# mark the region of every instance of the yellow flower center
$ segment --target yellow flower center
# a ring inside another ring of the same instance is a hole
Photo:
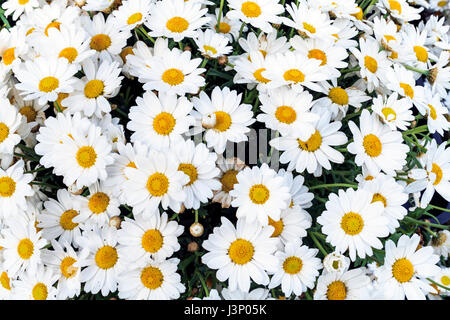
[[[344,300],[346,297],[347,290],[344,282],[337,280],[338,281],[334,281],[328,285],[327,290],[327,299],[330,300]]]
[[[442,1],[439,1],[437,4],[438,6],[442,8],[446,6],[448,1],[444,1],[446,0]]]
[[[304,22],[303,23],[303,28],[311,33],[316,33],[316,29],[311,24]]]
[[[330,89],[328,96],[333,103],[343,106],[343,105],[347,105],[349,101],[349,97],[346,91],[343,89],[339,87],[335,87]]]
[[[36,120],[37,113],[33,107],[29,106],[23,106],[18,112],[27,118],[27,122],[32,122]]]
[[[126,63],[127,61],[127,56],[131,54],[132,55],[134,55],[133,48],[128,46],[129,47],[126,47],[121,51],[120,56],[123,62]]]
[[[73,47],[66,47],[68,48],[64,48],[59,54],[60,59],[62,57],[66,58],[69,62],[70,63],[71,63],[76,59],[78,55],[78,51]]]
[[[424,47],[420,46],[414,46],[413,48],[416,55],[417,60],[421,62],[427,62],[428,58],[428,53],[426,49]]]
[[[392,0],[387,1],[389,2],[389,6],[391,11],[393,10],[397,10],[400,15],[402,12],[401,4],[398,1]]]
[[[263,204],[269,199],[270,193],[269,189],[264,185],[262,184],[258,184],[252,186],[249,192],[249,196],[252,202],[259,205]]]
[[[252,1],[247,1],[242,4],[241,9],[242,13],[247,17],[251,18],[255,18],[261,15],[261,10],[260,6],[256,3]]]
[[[396,113],[393,109],[389,107],[386,107],[381,110],[381,111],[385,118],[385,120],[390,121],[388,122],[396,120]]]
[[[147,230],[142,237],[141,242],[143,248],[146,252],[155,253],[159,251],[162,248],[163,244],[163,237],[160,231],[156,229],[150,229],[152,230]]]
[[[230,258],[235,264],[242,265],[246,264],[252,260],[253,258],[254,253],[254,249],[253,245],[250,241],[243,239],[238,239],[234,241],[233,241],[230,246],[228,250],[228,253]]]
[[[266,83],[270,82],[270,80],[262,76],[262,72],[266,70],[266,68],[259,68],[261,69],[257,69],[253,74],[253,75],[258,82],[262,83]]]
[[[219,27],[219,32],[222,33],[226,34],[230,32],[231,28],[231,27],[228,23],[222,22],[220,22]]]
[[[99,52],[105,50],[109,48],[111,44],[111,39],[108,35],[104,34],[98,34],[94,36],[93,36],[90,42],[90,48]]]
[[[178,170],[183,172],[187,175],[188,175],[190,180],[189,181],[186,185],[186,186],[190,186],[191,185],[196,181],[198,177],[198,173],[196,167],[191,164],[187,163],[181,163],[178,168]]]
[[[429,110],[430,108],[429,113],[430,117],[434,120],[438,119],[437,118],[437,113],[435,108],[430,104],[428,104]],[[0,135],[0,142],[1,140],[1,133]]]
[[[64,212],[63,213],[60,218],[59,222],[61,227],[65,230],[72,230],[79,225],[77,224],[79,223],[75,223],[72,221],[74,217],[78,216],[79,213],[75,210],[71,209]]]
[[[392,59],[398,59],[398,53],[394,51],[392,51],[389,57]]]
[[[301,82],[302,82],[305,80],[305,76],[300,70],[296,69],[290,69],[286,71],[283,76],[286,81],[292,81],[296,83]]]
[[[364,137],[363,142],[363,146],[365,150],[366,154],[372,157],[376,157],[380,155],[382,150],[382,146],[381,142],[379,138],[373,134],[369,134]]]
[[[449,286],[450,284],[450,277],[449,277],[446,275],[445,275],[441,277],[441,283],[445,286]]]
[[[373,196],[371,203],[377,202],[378,201],[383,203],[384,207],[388,206],[387,205],[387,201],[385,197],[379,193],[375,193]]]
[[[14,193],[16,189],[16,182],[11,178],[7,176],[5,177],[1,177],[0,180],[0,196],[3,197],[11,197]]]
[[[96,163],[97,155],[93,147],[89,146],[84,146],[78,149],[76,156],[76,159],[79,165],[83,168],[89,168],[93,166]]]
[[[401,258],[401,259],[396,260],[392,267],[392,272],[393,276],[398,282],[402,283],[407,282],[412,278],[414,273],[414,269],[413,265],[409,260],[405,258]]]
[[[92,80],[91,80],[85,85],[84,92],[85,96],[90,99],[94,99],[98,97],[103,94],[104,86],[104,85],[103,81],[96,79]]]
[[[147,183],[147,189],[152,196],[157,197],[163,196],[163,195],[167,193],[169,186],[169,182],[168,178],[164,174],[157,172],[156,172],[149,177]]]
[[[54,22],[49,23],[45,29],[45,31],[44,31],[46,36],[48,36],[48,30],[51,28],[55,28],[59,30],[60,30],[60,27],[61,23],[57,21],[52,21]]]
[[[274,220],[269,217],[268,218],[269,222],[267,223],[270,225],[273,227],[274,227],[274,231],[271,236],[272,237],[276,237],[280,236],[282,232],[284,227],[284,223],[283,223],[282,219],[281,219],[277,221]]]
[[[52,76],[50,76],[42,79],[39,83],[39,90],[46,93],[51,92],[59,87],[59,80],[56,78]]]
[[[162,75],[162,80],[166,83],[172,86],[175,86],[180,84],[183,83],[184,79],[184,75],[181,70],[173,68],[166,70]]]
[[[314,152],[319,149],[322,143],[322,138],[318,130],[317,129],[306,142],[299,139],[297,139],[298,144],[300,148],[306,151],[310,152]]]
[[[106,194],[102,192],[97,192],[90,197],[88,204],[89,208],[93,213],[98,214],[105,212],[109,204],[110,200],[109,196]]]
[[[297,257],[293,256],[286,258],[284,262],[283,263],[283,268],[286,273],[291,275],[298,274],[301,270],[303,266],[303,263],[301,259]]]
[[[164,280],[164,276],[159,268],[150,266],[143,269],[141,273],[141,277],[140,278],[143,285],[147,288],[151,290],[155,290],[161,286]]]
[[[95,256],[95,261],[98,267],[105,270],[108,269],[112,268],[116,263],[118,259],[118,255],[116,249],[108,245],[101,247],[97,252]]]
[[[33,28],[35,27],[31,28],[26,32],[26,36],[30,35],[33,31],[34,33],[35,28]]]
[[[168,29],[172,32],[176,33],[180,33],[186,30],[189,26],[189,22],[185,19],[181,17],[174,17],[170,19],[169,19],[166,24],[167,29]]]
[[[327,58],[326,53],[321,50],[317,49],[313,49],[309,51],[308,56],[309,59],[316,59],[321,61],[320,67],[326,64],[327,62]]]
[[[364,64],[367,69],[372,73],[375,73],[377,71],[378,67],[377,61],[373,58],[369,56],[365,56],[364,60]]]
[[[216,122],[214,126],[214,129],[220,132],[224,132],[224,131],[228,130],[231,125],[232,120],[230,115],[227,113],[223,111],[216,111],[215,113],[214,111],[216,118]]]
[[[26,238],[21,240],[20,241],[17,248],[18,255],[24,260],[28,260],[33,254],[34,250],[34,245],[32,241],[30,239]]]
[[[394,36],[390,35],[384,35],[384,37],[386,41],[387,42],[388,42],[392,40],[394,40],[395,42],[396,38]]]
[[[59,112],[58,108],[56,108],[56,105],[58,105],[60,110],[63,111],[68,107],[63,106],[61,102],[70,95],[67,93],[58,93],[58,97],[56,101],[54,103],[55,112]]]
[[[143,14],[139,12],[132,14],[127,20],[127,24],[130,25],[137,23],[142,20]]]
[[[74,277],[77,272],[78,268],[73,266],[73,265],[76,261],[73,257],[67,256],[61,262],[60,268],[63,276],[68,279]]]
[[[358,12],[350,15],[354,16],[357,20],[362,20],[363,18],[363,12],[361,8],[359,6],[358,8]]]
[[[217,50],[213,47],[208,45],[204,45],[203,47],[206,53],[209,51],[213,54],[217,54]]]
[[[9,135],[9,128],[4,123],[0,122],[0,143],[2,143]]]
[[[290,124],[294,122],[295,121],[297,117],[296,112],[292,107],[286,106],[282,106],[278,107],[275,113],[275,116],[277,119],[279,121],[286,124]]]
[[[28,0],[20,0],[17,2],[21,5],[24,5],[28,3],[30,1]]]
[[[342,217],[341,222],[341,227],[347,235],[356,235],[360,233],[363,229],[364,225],[364,222],[361,216],[357,213],[352,212],[348,212]]]
[[[442,179],[443,175],[443,172],[441,168],[435,163],[433,163],[431,172],[435,174],[436,176],[435,180],[433,184],[434,185],[438,185]]]
[[[175,127],[176,121],[172,114],[166,112],[162,112],[156,116],[153,121],[153,130],[160,135],[169,135]]]
[[[233,190],[233,186],[238,182],[236,176],[238,173],[238,171],[233,169],[230,169],[224,173],[220,179],[220,181],[222,185],[222,190],[226,192]]]
[[[33,287],[32,291],[32,295],[34,300],[46,300],[48,296],[48,291],[47,286],[43,283],[39,282]]]
[[[2,58],[2,62],[6,65],[11,65],[12,63],[15,59],[15,47],[11,48],[9,48],[5,50]]]
[[[8,276],[6,272],[2,272],[1,276],[0,277],[0,283],[4,289],[9,290],[11,290],[10,282],[10,278]]]
[[[414,91],[410,85],[405,83],[400,83],[400,87],[404,90],[404,95],[407,96],[412,99],[414,98]]]

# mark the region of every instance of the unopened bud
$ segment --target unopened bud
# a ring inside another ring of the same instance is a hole
[[[117,229],[119,229],[121,225],[122,220],[121,219],[119,216],[114,216],[110,218],[109,222],[109,226],[114,227]]]
[[[217,58],[217,60],[219,65],[226,65],[228,62],[228,57],[224,55]]]
[[[188,244],[187,249],[190,252],[196,252],[199,248],[199,246],[197,242],[196,242],[193,241]]]
[[[184,47],[184,51],[192,51],[192,48],[191,47],[187,45],[187,46]]]
[[[195,237],[199,237],[203,235],[204,229],[203,225],[197,222],[195,223],[193,223],[190,227],[190,231],[191,235]]]
[[[215,127],[214,126],[216,125],[216,115],[215,113],[211,113],[211,114],[206,115],[202,117],[202,127],[206,129],[210,129]]]

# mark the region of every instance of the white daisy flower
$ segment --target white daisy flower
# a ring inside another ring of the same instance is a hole
[[[217,178],[220,172],[216,165],[217,154],[209,151],[205,144],[200,143],[196,146],[192,140],[188,140],[186,141],[181,141],[174,145],[173,149],[172,149],[178,160],[179,164],[178,170],[183,172],[189,176],[189,181],[184,187],[186,194],[186,199],[183,203],[186,209],[199,209],[201,203],[207,203],[209,199],[213,197],[213,190],[220,190],[221,184]]]
[[[168,94],[160,92],[158,96],[151,91],[147,91],[140,97],[136,98],[136,106],[131,106],[129,116],[130,120],[127,125],[127,129],[133,132],[131,139],[132,142],[141,142],[156,150],[161,151],[176,146],[178,141],[183,141],[182,135],[188,132],[190,127],[194,122],[194,118],[188,114],[192,111],[193,105],[186,97],[178,97],[173,94]]]
[[[29,173],[24,173],[24,164],[23,160],[20,160],[5,170],[0,167],[0,218],[7,219],[16,214],[21,210],[26,211],[28,208],[26,198],[32,196],[36,193],[29,184],[33,179],[33,175]]]
[[[1,60],[0,64],[4,71],[8,71],[15,67],[23,61],[20,58],[25,56],[28,52],[29,47],[25,38],[25,33],[23,28],[15,26],[9,29],[3,28],[0,32],[0,54]]]
[[[281,211],[288,208],[291,200],[291,196],[289,192],[289,186],[285,185],[282,177],[277,176],[275,171],[269,168],[267,164],[263,163],[260,167],[255,166],[251,168],[246,168],[236,176],[238,182],[234,186],[233,190],[229,194],[236,198],[231,202],[232,206],[237,207],[236,216],[239,218],[245,217],[247,223],[253,223],[257,221],[264,226],[268,225],[269,217],[276,221],[280,219]]]
[[[268,289],[262,288],[257,288],[247,292],[238,289],[236,290],[231,290],[228,288],[223,288],[221,292],[222,297],[223,295],[223,300],[273,300],[270,295],[270,291]],[[210,297],[214,294],[213,289],[210,293]],[[219,296],[217,300],[221,300]],[[210,300],[214,300],[216,299],[212,299]]]
[[[295,29],[302,37],[309,38],[316,38],[324,40],[334,40],[333,34],[337,33],[338,29],[332,25],[328,15],[321,12],[321,10],[316,8],[311,8],[306,1],[302,1],[297,5],[293,3],[286,6],[286,10],[290,15],[292,19],[284,17],[281,18],[284,24]]]
[[[349,121],[349,126],[352,133],[354,141],[347,146],[349,152],[356,155],[355,161],[358,166],[366,164],[370,172],[377,172],[381,170],[387,174],[394,175],[396,170],[401,170],[406,163],[406,158],[409,147],[403,143],[403,139],[400,132],[391,130],[389,126],[380,122],[375,114],[370,114],[368,110],[363,110],[360,119],[360,128],[357,127],[353,121]]]
[[[185,290],[185,286],[181,282],[181,277],[177,272],[177,268],[179,263],[179,259],[175,258],[161,261],[155,261],[148,259],[147,263],[142,266],[136,266],[120,276],[118,289],[119,293],[119,298],[123,299],[140,300],[161,300],[178,299]]]
[[[5,16],[8,16],[12,14],[12,18],[13,20],[17,20],[24,12],[27,14],[31,13],[34,9],[42,5],[43,1],[41,0],[7,0],[2,4],[2,8],[5,9],[5,13],[4,11]]]
[[[334,38],[333,40],[336,46],[345,47],[343,48],[347,49],[358,46],[358,42],[354,39],[358,32],[351,21],[347,19],[342,19],[337,19],[333,21],[332,26],[336,27],[338,31],[336,33],[332,34]]]
[[[251,1],[243,0],[228,0],[228,6],[231,10],[227,12],[227,17],[232,20],[236,20],[238,19],[255,27],[262,30],[264,32],[270,32],[273,30],[272,23],[278,24],[282,22],[278,15],[282,14],[284,10],[283,6],[276,0],[255,0]]]
[[[236,228],[227,218],[221,217],[222,226],[214,228],[213,233],[209,235],[208,239],[204,241],[202,245],[208,252],[202,256],[202,262],[207,265],[210,269],[218,269],[216,276],[218,280],[223,282],[228,280],[228,289],[232,291],[239,289],[245,292],[249,292],[251,279],[257,284],[264,285],[269,285],[269,278],[266,271],[275,272],[277,268],[278,261],[274,254],[276,247],[277,239],[269,238],[273,231],[273,227],[269,226],[263,227],[256,223],[251,224],[247,223],[242,219],[238,219]]]
[[[123,170],[128,178],[124,184],[125,195],[128,203],[133,207],[133,215],[143,214],[147,218],[158,212],[158,207],[160,203],[165,211],[170,207],[174,212],[180,212],[182,202],[186,199],[186,193],[182,187],[189,182],[189,177],[182,171],[178,171],[179,163],[172,152],[164,153],[151,150],[147,156],[136,155],[135,162],[136,168],[131,167],[127,167]]]
[[[285,181],[285,185],[290,186],[290,192],[292,199],[289,207],[291,208],[295,206],[305,209],[312,207],[312,201],[314,197],[313,193],[309,192],[308,188],[304,184],[305,178],[301,175],[297,175],[294,177],[291,171],[287,171],[284,169],[280,169],[277,174],[282,177]]]
[[[0,299],[3,300],[12,300],[14,289],[13,291],[14,278],[12,278],[3,266],[0,266]]]
[[[332,273],[334,272],[339,273],[343,273],[347,271],[350,265],[350,259],[344,255],[338,252],[335,251],[325,256],[323,260],[323,266],[324,268],[323,273]]]
[[[360,71],[359,71],[361,78],[366,79],[369,93],[382,84],[386,83],[386,77],[392,63],[387,58],[387,53],[384,51],[380,51],[380,47],[378,43],[375,39],[369,37],[368,39],[359,38],[359,50],[355,48],[349,48],[358,61]]]
[[[46,57],[38,57],[32,61],[27,59],[25,63],[15,68],[14,72],[19,82],[16,86],[17,89],[22,90],[26,100],[38,99],[38,103],[42,105],[49,101],[56,101],[59,93],[69,93],[73,91],[73,85],[79,80],[73,76],[77,71],[77,66],[68,63],[67,59],[53,59],[49,61]]]
[[[84,0],[81,2],[83,5],[82,9],[86,11],[106,11],[114,4],[114,0]]]
[[[371,193],[372,197],[372,202],[381,202],[384,207],[383,215],[388,217],[389,221],[388,225],[390,233],[394,233],[396,228],[400,227],[399,222],[408,214],[407,210],[403,206],[408,200],[408,194],[404,191],[404,187],[400,184],[391,176],[380,174],[374,179],[367,181],[362,184],[363,189]]]
[[[25,120],[23,116],[14,108],[6,98],[0,98],[0,154],[8,154],[12,155],[14,151],[15,146],[21,141],[21,137],[18,131],[21,126]]]
[[[149,35],[153,37],[160,37],[162,36],[170,38],[177,42],[182,40],[186,37],[190,38],[194,38],[197,30],[210,21],[210,18],[205,16],[207,12],[207,8],[202,8],[202,3],[195,1],[173,0],[164,0],[156,3],[150,10],[150,16],[145,24],[150,30]]]
[[[98,118],[102,118],[103,114],[111,112],[111,106],[107,99],[116,96],[120,90],[121,82],[123,78],[120,74],[121,70],[118,63],[105,60],[100,63],[91,59],[87,59],[82,64],[83,69],[85,76],[76,88],[74,93],[62,101],[62,103],[69,106],[68,111],[73,113],[82,111],[88,118],[94,115]]]
[[[274,232],[272,233],[271,237],[279,239],[278,248],[282,248],[286,244],[293,241],[296,241],[308,235],[306,230],[310,228],[312,224],[312,219],[310,215],[304,210],[300,208],[296,207],[292,207],[281,211],[280,218],[279,220],[274,220],[269,217],[268,220],[269,220],[268,224],[274,228]]]
[[[425,294],[434,290],[424,278],[432,277],[439,273],[440,269],[436,264],[439,260],[439,256],[433,254],[433,248],[428,246],[417,249],[420,241],[419,235],[415,234],[411,237],[404,235],[401,236],[396,246],[392,240],[388,240],[385,245],[385,257],[384,264],[376,273],[377,278],[385,299],[394,300],[403,300],[405,297],[410,300],[425,300]]]
[[[406,22],[420,19],[420,12],[425,8],[419,7],[421,8],[416,8],[409,5],[406,0],[382,0],[377,2],[376,6],[380,8],[380,9],[383,14],[387,12],[394,18],[398,19],[402,22]]]
[[[207,25],[211,29],[226,37],[231,41],[238,38],[241,24],[238,20],[230,19],[225,16],[223,12],[220,18],[220,24],[219,21],[219,14],[220,8],[215,8],[215,14],[206,14],[206,17],[209,17],[210,19]],[[246,28],[244,27],[244,33]]]
[[[319,176],[322,174],[322,167],[327,170],[331,169],[330,161],[336,163],[344,163],[344,156],[339,152],[331,147],[346,144],[348,140],[343,132],[338,131],[342,125],[340,121],[330,122],[331,113],[324,113],[315,127],[315,131],[310,138],[305,141],[298,138],[294,135],[272,139],[268,144],[278,150],[284,151],[280,157],[281,164],[289,163],[287,170],[291,171],[295,169],[299,174],[306,170],[310,173]]]
[[[402,30],[402,36],[403,40],[402,45],[405,51],[409,51],[410,53],[414,53],[415,59],[411,64],[415,67],[422,69],[427,69],[429,59],[435,60],[438,58],[431,52],[430,52],[426,45],[427,35],[427,31],[425,30],[421,31],[412,24],[406,24]],[[421,75],[417,74],[417,78]]]
[[[198,93],[199,89],[205,85],[205,80],[201,75],[206,69],[197,67],[201,64],[201,58],[191,59],[191,52],[187,51],[182,52],[176,48],[174,49],[165,51],[163,56],[154,56],[148,59],[148,68],[144,69],[142,77],[147,79],[143,87],[146,91],[156,90],[162,93],[184,95],[188,93],[194,94]]]
[[[235,143],[249,140],[246,134],[251,130],[247,127],[255,122],[250,104],[241,104],[242,94],[238,94],[235,90],[231,91],[228,87],[222,89],[215,87],[212,92],[210,98],[204,91],[200,92],[199,97],[193,97],[192,100],[195,109],[191,114],[196,120],[195,128],[191,130],[191,134],[197,134],[206,129],[204,138],[209,148],[214,148],[215,152],[219,154],[223,153],[228,141]]]
[[[169,221],[167,213],[163,212],[161,215],[158,213],[146,219],[139,215],[134,220],[127,218],[121,223],[121,227],[118,232],[118,241],[120,245],[118,250],[121,257],[128,262],[132,264],[136,263],[138,264],[145,263],[150,258],[160,261],[172,256],[174,252],[178,251],[180,248],[178,241],[178,237],[183,233],[184,227],[175,221]]]
[[[57,281],[58,277],[53,268],[48,268],[41,265],[34,271],[30,271],[26,272],[21,275],[20,279],[14,281],[14,299],[21,300],[56,300],[57,290],[53,285]]]
[[[431,279],[442,286],[449,288],[450,284],[450,268],[445,268],[441,267],[439,273],[433,277]],[[440,287],[433,283],[430,283],[434,290],[433,291],[429,293],[428,297],[431,299],[429,295],[437,295],[437,294],[441,296],[446,297],[450,294],[450,290]]]
[[[80,268],[79,263],[80,259],[86,259],[89,252],[86,250],[80,252],[76,252],[69,243],[62,241],[61,243],[53,239],[51,243],[53,250],[44,249],[42,253],[42,260],[45,265],[54,269],[55,272],[58,276],[56,299],[63,299],[72,298],[80,295],[81,288],[80,275]]]
[[[418,110],[423,114],[427,114],[427,124],[429,132],[433,134],[436,132],[443,136],[445,131],[450,131],[450,123],[446,117],[449,112],[447,108],[441,103],[441,98],[436,94],[432,94],[430,90],[425,89],[425,110]]]
[[[322,232],[327,236],[326,241],[336,248],[336,251],[343,253],[349,251],[350,260],[355,261],[357,255],[362,259],[367,256],[373,256],[372,247],[376,249],[382,249],[383,245],[379,239],[389,235],[388,225],[389,221],[383,214],[383,204],[379,202],[372,202],[372,194],[363,189],[355,190],[350,188],[344,191],[340,189],[337,196],[334,192],[330,194],[326,203],[326,210],[317,218],[317,222],[322,225]]]
[[[321,114],[325,110],[331,113],[331,119],[340,121],[347,113],[350,105],[356,109],[361,108],[363,102],[366,102],[372,98],[368,96],[364,92],[357,87],[353,86],[345,88],[337,84],[337,79],[332,79],[331,84],[327,81],[319,82],[321,92],[327,95],[316,100],[315,99],[314,112]]]
[[[121,264],[117,250],[117,229],[106,225],[101,228],[94,226],[93,230],[85,230],[82,235],[77,241],[81,250],[88,250],[89,254],[85,259],[79,260],[78,265],[85,268],[80,272],[80,281],[85,282],[83,291],[95,294],[99,292],[105,297],[108,293],[116,291],[117,287],[118,275],[121,271]]]
[[[319,276],[319,270],[323,268],[320,259],[316,257],[319,249],[311,249],[304,245],[301,245],[297,242],[291,242],[287,243],[283,251],[279,251],[275,254],[279,260],[278,268],[272,277],[268,287],[270,289],[275,288],[281,285],[282,292],[288,297],[293,293],[298,296],[299,296],[309,288],[314,288],[316,278]]]
[[[314,300],[363,300],[368,297],[367,287],[370,282],[370,278],[366,276],[363,268],[358,268],[339,273],[340,272],[323,273],[318,279],[314,296]]]
[[[126,0],[128,1],[123,1],[121,5],[118,9],[113,11],[112,13],[117,20],[117,23],[121,29],[126,29],[130,30],[136,27],[145,23],[149,17],[152,0]]]
[[[405,98],[416,106],[420,110],[425,103],[424,88],[423,86],[416,86],[416,82],[413,75],[413,72],[408,70],[402,66],[394,63],[393,69],[388,69],[387,77],[388,81],[385,85],[388,89],[398,93],[399,95]]]
[[[426,208],[433,197],[435,190],[448,201],[450,201],[450,148],[446,148],[446,142],[441,143],[438,147],[436,140],[433,139],[422,162],[423,168],[412,169],[409,174],[410,178],[416,180],[406,186],[406,191],[410,193],[420,192],[420,191],[425,190],[421,198],[420,205],[421,208]]]
[[[447,93],[450,88],[450,67],[448,66],[448,62],[450,58],[450,52],[443,50],[435,64],[430,67],[429,75],[428,76],[428,80],[432,87],[432,94],[436,93],[442,98],[447,97]]]
[[[428,245],[433,247],[434,251],[434,253],[445,258],[447,258],[450,252],[450,232],[447,230],[442,230],[437,233],[437,237],[433,237],[429,242]],[[449,283],[445,286],[448,286],[450,283]]]
[[[76,246],[75,239],[81,236],[81,229],[82,223],[80,223],[72,220],[80,214],[79,209],[82,196],[73,195],[65,189],[61,189],[57,191],[57,200],[51,198],[44,202],[44,208],[45,208],[37,218],[39,222],[36,226],[42,229],[42,237],[50,241],[51,240],[60,237],[60,240]]]
[[[308,140],[315,131],[315,126],[320,116],[310,111],[313,104],[313,96],[307,91],[298,92],[294,90],[284,87],[281,88],[270,90],[266,93],[261,93],[259,97],[261,104],[260,110],[264,112],[257,116],[257,121],[265,123],[266,128],[279,131],[283,136],[296,134],[303,140]]]
[[[280,53],[285,53],[290,49],[290,45],[286,37],[278,37],[277,32],[273,31],[268,33],[261,32],[258,36],[252,32],[248,33],[247,38],[239,38],[238,43],[248,56],[253,52],[258,51],[262,54],[264,58],[269,55]],[[230,60],[232,57],[230,55]],[[245,56],[245,54],[242,55]]]
[[[412,121],[415,120],[411,109],[413,104],[405,98],[398,99],[398,95],[396,91],[386,99],[386,97],[379,95],[372,100],[373,105],[372,108],[373,112],[377,114],[385,124],[389,126],[391,130],[396,130],[397,128],[401,130],[406,130],[410,126]]]
[[[237,181],[236,175],[246,167],[245,163],[238,158],[229,158],[225,159],[222,155],[219,155],[217,159],[217,166],[220,171],[218,178],[221,184],[221,189],[214,192],[214,195],[211,201],[221,203],[222,208],[230,208],[231,203],[234,199],[229,192],[234,189],[234,185],[238,182]]]
[[[35,273],[41,260],[40,256],[41,250],[47,243],[47,240],[41,238],[41,232],[38,233],[33,223],[27,223],[21,219],[12,219],[8,220],[7,228],[3,228],[1,232],[0,245],[3,249],[3,266],[11,277],[22,273],[27,270],[31,273]]]
[[[96,51],[95,56],[103,59],[107,59],[115,55],[119,55],[124,47],[126,46],[127,39],[131,36],[130,32],[125,30],[121,30],[118,26],[117,20],[110,14],[106,20],[105,19],[102,13],[97,13],[92,19],[88,16],[81,16],[81,22],[84,29],[88,33],[89,44],[90,48]]]
[[[199,30],[194,40],[199,49],[200,53],[207,58],[211,58],[215,59],[221,56],[228,55],[232,51],[232,47],[228,45],[228,38],[217,33],[210,29],[208,29],[203,32]]]
[[[390,48],[391,46],[395,46],[400,44],[402,40],[401,34],[399,34],[397,26],[392,20],[387,21],[382,17],[375,17],[373,21],[373,30],[375,39],[379,42],[380,45],[386,48]]]

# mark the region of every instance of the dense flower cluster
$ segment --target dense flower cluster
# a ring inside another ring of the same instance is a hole
[[[427,0],[158,0],[3,0],[0,42],[0,299],[62,299],[95,297],[129,299],[384,299],[438,299],[450,293],[449,226],[434,216],[450,201],[450,148],[448,144],[450,97],[450,32],[447,17],[450,1]],[[235,147],[243,145],[246,153],[232,153]],[[257,144],[257,156],[249,154]]]

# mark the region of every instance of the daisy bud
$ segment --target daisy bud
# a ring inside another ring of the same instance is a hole
[[[184,51],[192,51],[192,48],[189,46],[185,46],[184,49]]]
[[[226,65],[228,62],[228,57],[224,55],[219,57],[218,58],[217,60],[219,65]]]
[[[211,289],[213,285],[212,278],[210,277],[206,279],[206,284],[209,289]]]
[[[76,184],[73,184],[68,187],[68,191],[72,194],[77,195],[81,195],[83,191],[83,188],[79,189],[77,188]]]
[[[436,80],[438,73],[438,68],[434,68],[430,70],[429,69],[428,77],[427,75],[427,80],[429,81],[432,86]]]
[[[199,248],[199,246],[197,242],[196,242],[193,241],[188,244],[187,249],[190,252],[196,252]]]
[[[203,235],[204,231],[204,229],[203,225],[197,222],[195,223],[193,223],[190,227],[190,231],[191,235],[195,237],[199,237]]]
[[[180,210],[178,213],[180,214],[184,213],[185,209],[186,209],[183,203],[182,205],[181,203]]]
[[[117,107],[117,104],[111,104],[111,110],[113,110],[117,109],[118,105]]]
[[[86,0],[74,0],[75,5],[79,7],[81,7],[85,5],[86,4]]]
[[[330,273],[335,272],[341,273],[346,271],[348,268],[350,264],[350,260],[343,255],[338,253],[339,252],[332,252],[325,257],[323,261],[323,265],[325,270]]]
[[[216,124],[216,114],[214,113],[210,114],[209,114],[202,117],[202,126],[203,128],[208,129],[214,128],[214,127]]]
[[[121,225],[121,221],[122,222],[120,217],[118,216],[114,216],[110,218],[109,222],[109,226],[114,227],[117,229],[119,229]]]

